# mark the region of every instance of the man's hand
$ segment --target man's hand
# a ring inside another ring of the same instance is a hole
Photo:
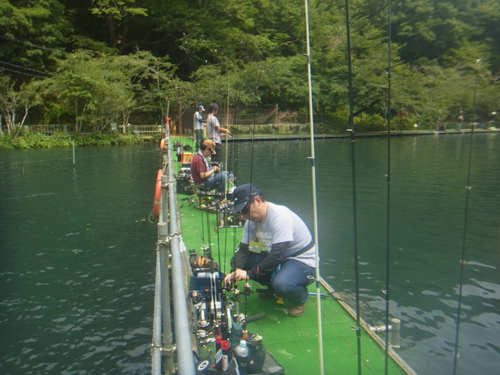
[[[237,269],[233,272],[232,272],[225,277],[224,282],[227,283],[231,283],[235,281],[246,280],[248,279],[248,276],[247,271],[239,269]]]

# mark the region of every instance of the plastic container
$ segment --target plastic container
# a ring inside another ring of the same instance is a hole
[[[240,340],[240,344],[233,348],[233,352],[238,364],[240,374],[247,374],[248,364],[250,356],[250,350],[245,340]]]

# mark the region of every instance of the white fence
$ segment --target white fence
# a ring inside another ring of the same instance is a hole
[[[127,126],[119,125],[112,127],[112,129],[103,131],[103,133],[108,133],[112,131],[115,131],[123,133],[133,133],[139,135],[152,135],[161,134],[162,130],[162,127],[158,125],[125,125]],[[68,133],[73,133],[74,126],[70,125],[28,125],[24,126],[24,131],[31,133],[39,133],[47,135],[51,135],[59,133],[70,134]]]

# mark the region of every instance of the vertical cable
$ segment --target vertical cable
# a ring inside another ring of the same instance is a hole
[[[260,79],[262,71],[259,69],[254,95],[254,114],[253,123],[251,127],[251,150],[250,173],[250,183],[253,183],[253,171],[254,159],[255,137],[255,130],[256,124],[258,96],[258,91]]]
[[[357,351],[358,374],[361,374],[362,370],[361,332],[360,300],[359,269],[359,261],[357,233],[357,201],[356,178],[355,142],[355,132],[353,120],[354,104],[352,78],[352,60],[351,51],[350,28],[349,0],[345,0],[346,29],[347,49],[348,81],[348,90],[349,112],[348,124],[351,137],[351,158],[352,180],[353,202],[353,234],[355,281],[356,309],[356,321]]]
[[[389,330],[390,308],[390,240],[391,218],[390,214],[391,210],[391,136],[391,86],[392,50],[392,45],[391,41],[392,35],[392,24],[391,20],[392,6],[391,0],[388,0],[388,56],[387,79],[387,108],[386,112],[387,130],[387,161],[386,184],[386,284],[384,293],[385,295],[385,364],[385,374],[387,375],[389,362]]]
[[[474,133],[474,125],[472,123],[469,150],[469,155],[467,177],[467,184],[465,190],[465,197],[464,220],[462,236],[462,248],[460,262],[460,271],[458,295],[458,301],[456,321],[456,327],[454,351],[453,364],[453,375],[455,375],[457,371],[458,360],[459,338],[461,318],[463,288],[463,286],[465,267],[466,233],[467,235],[468,215],[469,203],[471,187],[470,185],[471,175],[473,135]]]
[[[314,132],[314,122],[312,80],[311,55],[310,42],[310,30],[309,21],[308,0],[305,0],[306,43],[307,49],[308,92],[309,112],[310,127],[311,161],[312,196],[313,200],[314,242],[315,240],[316,258],[316,291],[318,330],[319,363],[320,369],[320,374],[324,374],[323,342],[322,327],[321,304],[319,260],[319,251],[317,215],[317,199],[315,155]]]

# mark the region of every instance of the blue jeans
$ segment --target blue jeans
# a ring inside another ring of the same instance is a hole
[[[203,139],[203,129],[197,129],[193,131],[195,132],[195,149],[197,149],[199,148],[201,143]]]
[[[200,189],[207,191],[211,190],[216,189],[217,192],[223,192],[225,191],[226,181],[228,180],[229,176],[229,175],[228,171],[221,171],[223,172],[218,172],[213,174],[199,185]]]
[[[293,305],[297,305],[305,303],[308,297],[308,293],[307,286],[314,282],[315,278],[315,268],[296,260],[285,260],[273,275],[269,276],[268,280],[264,279],[258,282],[264,285],[271,286],[277,296],[285,298]],[[245,270],[249,270],[254,266],[260,263],[269,253],[263,252],[251,256],[246,265]]]

